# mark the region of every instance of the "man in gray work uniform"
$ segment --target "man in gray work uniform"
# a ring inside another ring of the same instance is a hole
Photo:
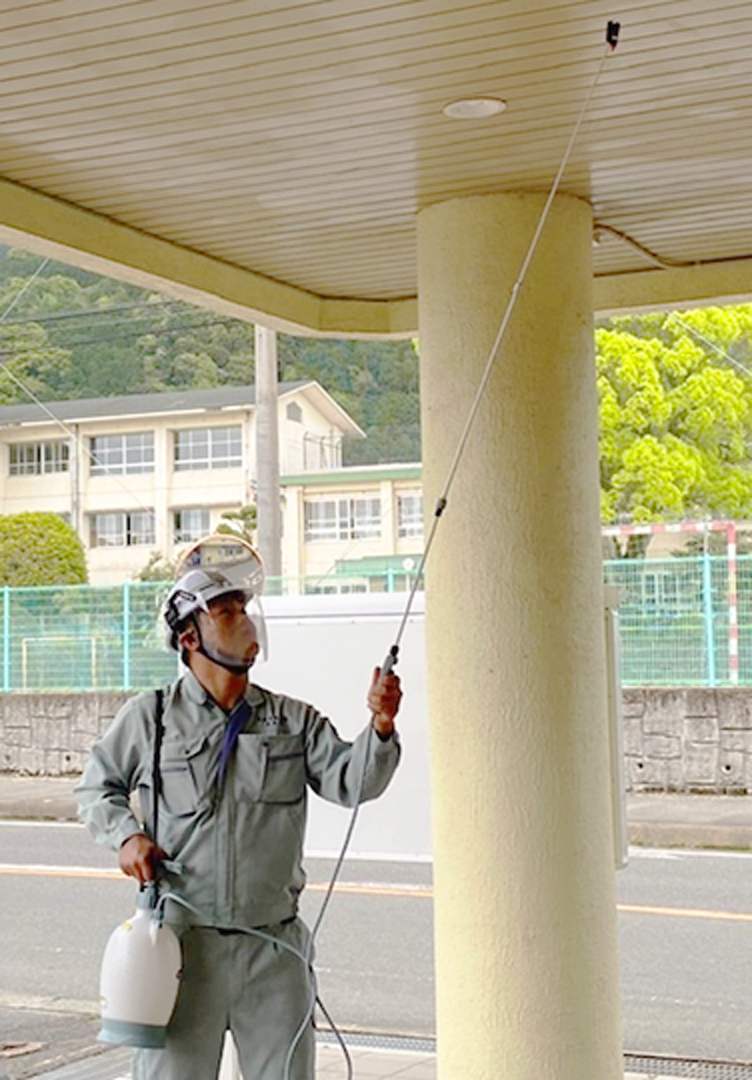
[[[133,815],[128,798],[137,790],[146,823],[152,822],[155,693],[143,693],[127,703],[93,749],[77,792],[81,817],[96,840],[118,851],[121,870],[144,884],[152,879],[161,860],[175,860],[175,871],[161,876],[163,892],[179,895],[191,908],[166,899],[166,919],[181,933],[184,971],[175,1011],[169,1025],[166,1049],[139,1049],[134,1052],[134,1080],[211,1080],[217,1076],[226,1029],[233,1031],[245,1080],[284,1080],[287,1055],[310,1005],[311,993],[306,965],[286,948],[240,930],[255,927],[306,954],[310,935],[296,914],[305,876],[301,866],[308,786],[327,800],[346,806],[377,797],[386,787],[400,759],[394,724],[401,695],[398,678],[375,671],[367,699],[372,723],[351,743],[341,740],[330,722],[309,705],[250,684],[247,674],[259,650],[257,630],[247,610],[250,594],[214,569],[193,569],[173,586],[163,611],[173,648],[179,650],[188,670],[165,692],[158,849],[146,824]],[[290,1060],[288,1080],[313,1080],[314,1040],[310,1021]]]

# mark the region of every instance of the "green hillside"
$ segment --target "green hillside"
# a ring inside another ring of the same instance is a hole
[[[14,249],[0,246],[0,404],[24,403],[33,395],[46,402],[79,398],[157,392],[180,388],[197,389],[254,382],[254,333],[251,325],[141,289]],[[374,342],[308,339],[279,335],[278,343],[280,380],[316,378],[368,435],[366,441],[354,441],[345,448],[346,464],[420,460],[418,361],[412,342]]]

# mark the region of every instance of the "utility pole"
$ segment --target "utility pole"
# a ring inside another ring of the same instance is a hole
[[[82,502],[82,441],[80,435],[80,429],[78,424],[74,424],[72,428],[72,437],[70,441],[70,461],[71,505],[71,525],[82,542],[88,547],[88,538],[84,538],[83,525]]]
[[[278,377],[276,332],[256,324],[255,332],[256,459],[257,511],[257,532],[259,549],[264,561],[268,579],[281,578],[281,522],[278,418]],[[279,592],[278,582],[272,581],[269,592]]]

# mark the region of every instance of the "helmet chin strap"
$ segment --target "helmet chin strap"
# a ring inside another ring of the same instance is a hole
[[[230,656],[226,656],[215,650],[208,649],[204,644],[198,620],[193,620],[199,640],[198,652],[212,662],[236,675],[246,675],[255,662],[255,656],[246,661],[244,660],[240,661]]]

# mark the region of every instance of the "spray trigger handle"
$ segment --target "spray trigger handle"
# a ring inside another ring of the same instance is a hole
[[[154,911],[157,907],[159,898],[158,891],[158,887],[156,881],[151,881],[147,883],[140,885],[136,901],[136,905],[139,910]]]
[[[381,675],[384,676],[392,673],[393,669],[398,662],[399,654],[399,647],[395,643],[391,648],[381,668]]]

